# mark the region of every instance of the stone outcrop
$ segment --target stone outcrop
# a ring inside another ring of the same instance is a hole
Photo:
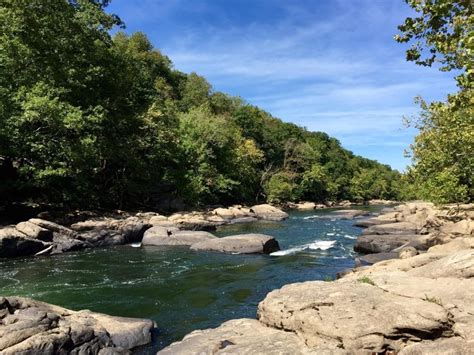
[[[45,354],[62,353],[85,354],[104,354],[108,353],[121,354],[126,354],[129,350],[151,342],[151,332],[155,324],[149,320],[108,316],[104,314],[95,313],[88,311],[74,311],[30,299],[18,297],[0,298],[0,354]]]
[[[238,254],[268,254],[280,250],[278,242],[276,241],[274,237],[262,234],[240,234],[242,235],[237,235],[219,238],[205,240],[192,245],[191,246],[191,250],[199,250],[220,252]]]

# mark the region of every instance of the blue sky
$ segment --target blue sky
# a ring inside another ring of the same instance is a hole
[[[360,155],[388,164],[402,171],[410,161],[402,155],[417,131],[403,127],[402,116],[415,114],[418,110],[413,100],[418,94],[428,101],[444,99],[447,94],[456,90],[453,74],[440,72],[433,68],[424,68],[405,61],[405,47],[392,40],[397,31],[396,26],[412,13],[403,0],[158,0],[113,0],[108,10],[119,15],[126,24],[126,32],[142,31],[148,35],[154,46],[170,57],[176,69],[186,72],[195,72],[206,77],[216,90],[244,98],[247,102],[259,106],[285,121],[293,122],[314,131],[323,131],[339,139],[343,146]]]

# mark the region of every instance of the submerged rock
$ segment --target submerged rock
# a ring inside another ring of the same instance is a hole
[[[274,237],[262,234],[240,234],[242,235],[237,235],[219,238],[211,239],[196,243],[191,246],[191,250],[202,250],[222,252],[226,253],[245,254],[268,254],[280,250],[278,242],[276,241]]]
[[[129,350],[142,345],[148,344],[151,340],[151,334],[154,324],[151,320],[117,317],[86,311],[74,311],[42,302],[20,297],[0,298],[0,353],[5,354],[34,354],[73,353],[96,354],[106,349],[113,350],[113,353],[125,353]]]

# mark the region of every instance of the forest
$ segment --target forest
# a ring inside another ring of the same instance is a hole
[[[47,204],[64,208],[160,208],[167,201],[180,201],[187,206],[198,206],[266,201],[276,204],[301,200],[318,201],[425,198],[441,201],[464,201],[472,199],[472,116],[472,91],[464,74],[461,92],[450,98],[448,103],[423,104],[424,118],[417,123],[421,131],[413,148],[414,166],[404,175],[386,165],[355,155],[342,147],[339,141],[322,132],[313,132],[275,117],[241,98],[215,91],[205,78],[195,73],[187,74],[174,69],[171,60],[152,45],[144,33],[125,34],[123,23],[118,16],[105,12],[109,0],[3,0],[0,9],[0,193],[3,205],[21,202]],[[447,66],[464,70],[473,60],[468,56],[463,63],[447,55]],[[432,137],[440,129],[447,145],[439,152],[431,146],[440,147]],[[408,42],[414,35],[407,23],[397,41]],[[421,60],[412,50],[412,59]]]

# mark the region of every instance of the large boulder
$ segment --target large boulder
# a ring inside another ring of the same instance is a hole
[[[0,257],[8,258],[11,257],[30,256],[35,254],[43,250],[49,246],[49,244],[39,240],[29,238],[24,234],[19,231],[13,227],[6,227],[1,229],[0,230]]]
[[[191,246],[191,250],[203,250],[237,254],[268,254],[280,250],[278,242],[276,241],[274,237],[262,234],[242,234],[240,235],[235,235],[226,237],[211,239],[196,243]]]
[[[49,242],[52,241],[53,237],[53,233],[52,231],[39,226],[29,221],[24,221],[26,222],[21,222],[16,225],[16,229],[30,238]]]
[[[0,313],[2,320],[0,324],[0,353],[5,354],[50,354],[59,353],[96,354],[107,349],[116,354],[125,353],[130,349],[147,344],[151,341],[151,331],[155,324],[149,320],[113,317],[88,311],[73,311],[60,307],[20,297],[9,297],[0,299]]]
[[[73,238],[77,237],[77,232],[71,229],[50,221],[38,218],[29,219],[29,223],[30,222],[37,225],[38,226],[51,231],[54,233],[56,233],[69,237]]]
[[[105,247],[125,244],[127,242],[124,236],[116,231],[112,230],[103,229],[96,231],[89,231],[79,234],[78,239],[87,243],[95,247]]]
[[[412,246],[419,250],[428,250],[427,237],[415,234],[393,234],[391,235],[362,235],[358,237],[354,245],[354,251],[367,254],[374,253],[385,253],[393,251],[398,248],[404,246]]]
[[[294,333],[280,331],[266,326],[254,319],[238,319],[225,322],[216,329],[197,330],[185,336],[181,341],[174,343],[157,353],[161,355],[190,354],[317,354],[306,347],[302,340]]]
[[[218,238],[208,232],[202,231],[189,231],[171,230],[166,228],[160,227],[153,227],[145,232],[142,242],[142,246],[191,246],[191,245],[199,242]]]
[[[255,205],[251,207],[250,212],[251,212],[255,214],[257,218],[265,220],[276,221],[280,221],[288,218],[288,214],[277,208],[268,204],[262,204],[258,205]]]
[[[311,348],[344,349],[351,353],[360,352],[381,353],[388,350],[399,351],[407,344],[444,335],[452,335],[452,323],[449,312],[439,304],[416,298],[409,298],[387,292],[373,285],[370,279],[348,282],[343,279],[335,282],[314,281],[287,285],[280,289],[270,292],[258,306],[258,318],[262,323],[272,327],[296,333]]]

